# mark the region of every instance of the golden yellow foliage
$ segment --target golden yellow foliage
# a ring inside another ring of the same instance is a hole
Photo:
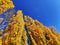
[[[55,30],[54,32],[53,28],[49,28],[45,26],[38,21],[37,20],[33,20],[32,18],[28,16],[29,17],[25,16],[23,17],[22,11],[20,9],[19,11],[18,9],[17,14],[14,15],[11,19],[11,20],[8,24],[8,25],[5,30],[1,31],[0,32],[0,36],[1,34],[0,39],[0,45],[28,45],[27,41],[28,41],[27,33],[25,28],[23,27],[26,26],[28,30],[28,34],[30,35],[31,43],[30,45],[60,45],[60,41],[59,37],[60,39],[60,34],[58,34]],[[6,34],[3,34],[4,33]],[[2,38],[2,36],[3,36],[3,37]]]
[[[55,32],[53,28],[50,28],[45,26],[37,20],[35,20],[28,16],[24,16],[24,18],[21,10],[18,10],[16,14],[13,15],[13,13],[11,13],[12,16],[10,22],[9,20],[8,25],[5,30],[0,30],[0,45],[29,45],[28,41],[29,39],[31,43],[29,44],[32,45],[60,45],[60,33],[59,35],[56,31]],[[0,14],[8,10],[9,9],[14,8],[13,2],[10,0],[0,0]],[[0,21],[4,20],[2,19],[4,18],[0,18]],[[29,34],[30,38],[28,36]],[[8,15],[8,14],[7,13],[7,15]],[[9,16],[10,16],[10,15],[9,14]],[[10,19],[10,18],[9,17],[9,19]],[[27,28],[27,29],[26,30],[26,28]]]
[[[3,36],[0,40],[3,43],[0,43],[0,45],[27,45],[27,40],[29,39],[27,38],[26,32],[24,28],[24,21],[22,17],[23,17],[22,11],[18,10],[16,15],[12,17],[12,21],[10,21],[6,29],[2,31],[0,31],[0,34],[6,33]],[[22,38],[22,37],[24,37]],[[2,39],[3,38],[3,39]],[[3,40],[3,41],[2,41]]]
[[[31,36],[32,44],[31,45],[35,45],[36,44],[36,45],[60,45],[60,39],[59,39],[59,34],[52,30],[52,29],[45,26],[43,25],[38,21],[37,20],[34,20],[31,17],[28,16],[28,17],[25,16],[24,18],[26,22],[25,22],[25,24],[27,27],[28,28],[28,31]],[[35,40],[35,41],[34,40]],[[34,42],[33,41],[34,41]],[[35,43],[34,43],[35,42]]]
[[[0,0],[0,14],[1,14],[9,9],[14,8],[14,5],[12,1],[10,0]]]

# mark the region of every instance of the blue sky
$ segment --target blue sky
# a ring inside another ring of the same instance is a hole
[[[15,5],[15,10],[20,10],[18,9],[22,10],[24,15],[30,16],[34,19],[37,19],[38,20],[46,26],[55,26],[56,30],[56,31],[60,33],[60,0],[13,0],[13,1]]]

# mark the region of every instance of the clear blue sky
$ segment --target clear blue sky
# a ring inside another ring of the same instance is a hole
[[[54,27],[58,30],[56,31],[60,33],[60,0],[13,0],[13,1],[15,5],[15,9],[17,10],[21,9],[19,10],[22,10],[24,15],[31,16],[33,18],[38,20],[44,24],[44,25],[49,26],[56,26]]]

